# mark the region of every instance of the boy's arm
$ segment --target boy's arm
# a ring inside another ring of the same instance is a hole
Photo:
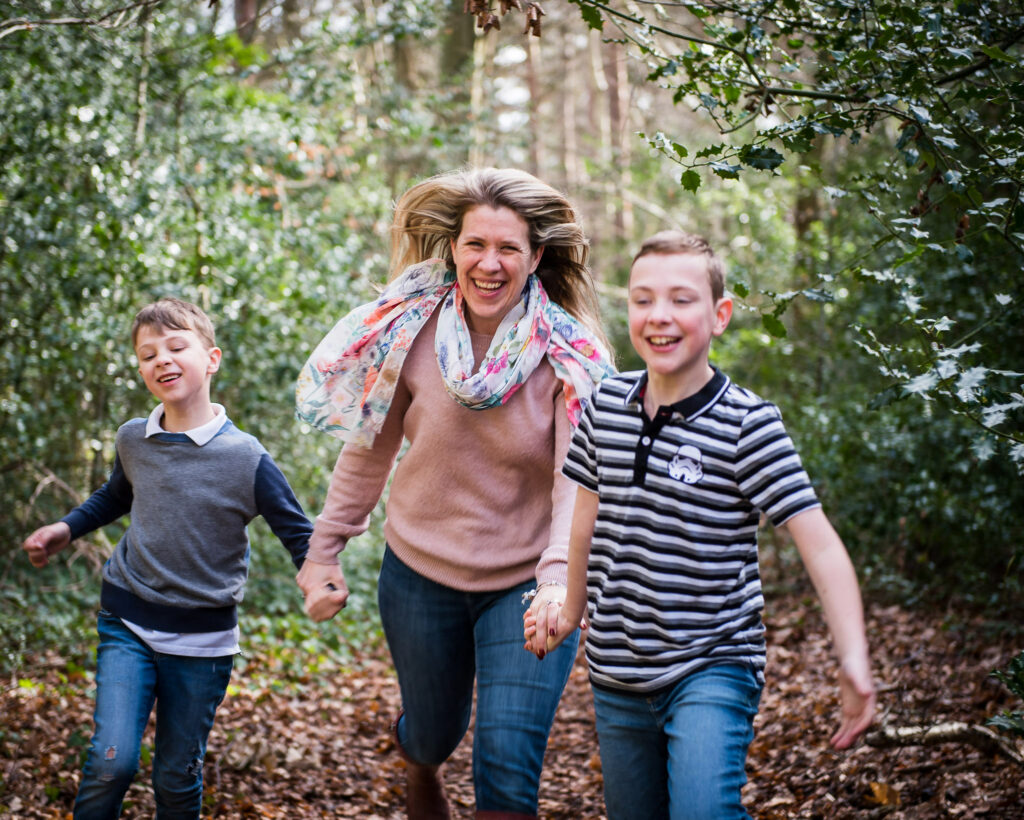
[[[274,534],[291,555],[294,565],[298,568],[302,567],[309,545],[309,540],[313,527],[284,475],[268,453],[263,453],[255,475],[255,491],[257,510],[267,523]]]
[[[804,564],[821,601],[828,626],[832,635],[839,663],[839,676],[842,712],[841,726],[830,741],[838,749],[848,748],[870,724],[874,714],[876,693],[871,673],[861,597],[854,569],[843,543],[820,507],[795,514],[785,525],[794,539]]]
[[[527,649],[542,659],[546,653],[558,647],[571,632],[581,625],[587,609],[587,567],[598,507],[598,494],[581,486],[577,488],[569,543],[567,589],[564,603],[560,605],[554,601],[535,600],[524,616],[524,636]]]
[[[328,566],[306,560],[313,528],[286,479],[269,454],[264,454],[257,469],[256,482],[257,508],[280,541],[290,553],[294,564],[299,570],[297,580],[306,595],[306,609],[315,621],[325,620],[344,607],[349,592],[339,565]],[[311,600],[302,579],[317,593]]]
[[[114,522],[130,513],[133,501],[133,488],[124,471],[118,455],[115,455],[114,465],[108,480],[85,501],[60,520],[69,526],[71,541]]]

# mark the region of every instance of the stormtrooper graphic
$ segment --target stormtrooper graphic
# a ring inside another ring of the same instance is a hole
[[[702,455],[699,449],[692,445],[682,445],[672,459],[668,466],[669,475],[674,479],[682,481],[687,484],[694,484],[700,481],[703,476]]]

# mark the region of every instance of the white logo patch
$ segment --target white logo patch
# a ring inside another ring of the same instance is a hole
[[[682,445],[669,464],[668,469],[669,474],[673,479],[680,480],[687,484],[695,484],[703,478],[702,455],[699,449],[692,445]]]

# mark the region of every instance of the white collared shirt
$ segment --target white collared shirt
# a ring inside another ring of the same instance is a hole
[[[200,426],[184,432],[184,434],[194,441],[198,446],[202,446],[212,440],[227,421],[226,411],[222,405],[213,402],[212,406],[215,412],[214,418]],[[165,411],[162,402],[156,406],[147,419],[145,434],[147,438],[155,434],[168,432],[160,425]]]

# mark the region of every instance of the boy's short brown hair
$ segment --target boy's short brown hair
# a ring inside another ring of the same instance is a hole
[[[153,326],[159,328],[194,331],[209,349],[216,346],[214,328],[211,321],[204,311],[194,304],[168,295],[144,307],[136,314],[131,327],[131,341],[134,349],[139,329],[144,326]]]
[[[631,264],[635,263],[641,257],[652,254],[670,255],[675,254],[687,254],[706,256],[709,279],[713,298],[715,303],[725,295],[725,268],[723,262],[714,252],[707,240],[701,236],[677,230],[666,230],[657,233],[645,240],[634,257]]]

